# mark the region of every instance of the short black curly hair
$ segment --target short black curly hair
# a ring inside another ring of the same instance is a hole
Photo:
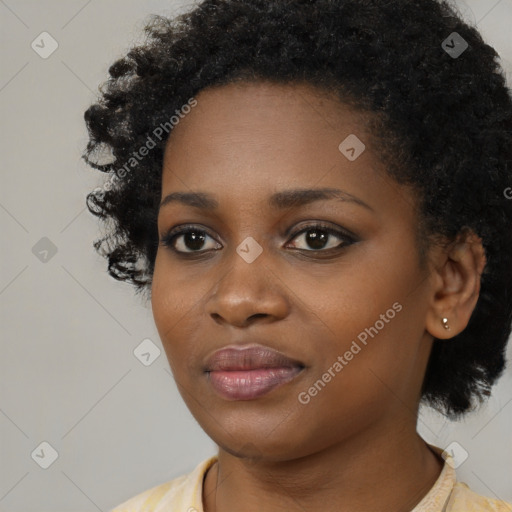
[[[410,185],[419,194],[421,228],[430,237],[452,240],[468,227],[481,237],[488,261],[481,279],[481,294],[467,328],[448,342],[435,339],[422,388],[422,401],[453,419],[475,408],[474,399],[482,402],[505,367],[505,348],[512,326],[512,200],[506,200],[511,183],[512,139],[512,98],[496,51],[483,40],[477,29],[465,22],[455,6],[441,0],[204,0],[188,12],[172,18],[153,15],[145,27],[146,39],[109,67],[110,78],[100,87],[100,99],[84,113],[90,138],[83,156],[89,165],[111,175],[107,183],[87,195],[87,208],[110,225],[109,231],[94,246],[108,261],[108,271],[114,278],[134,284],[137,292],[150,289],[158,243],[157,215],[160,198],[162,163],[167,135],[200,90],[237,81],[264,81],[286,84],[306,83],[338,95],[340,101],[370,115],[369,127],[373,143],[389,174],[396,182]]]

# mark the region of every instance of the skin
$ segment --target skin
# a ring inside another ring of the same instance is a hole
[[[197,254],[181,256],[162,243],[157,254],[151,294],[154,319],[179,389],[193,416],[219,447],[218,462],[207,472],[202,495],[205,512],[237,510],[242,502],[244,511],[410,511],[432,487],[444,463],[415,432],[420,391],[434,336],[447,341],[465,328],[477,301],[485,258],[480,239],[472,234],[447,246],[433,245],[423,266],[419,263],[417,231],[416,195],[389,178],[372,148],[363,115],[308,85],[279,85],[260,82],[235,84],[202,90],[196,98],[199,104],[175,127],[167,143],[162,174],[162,198],[173,192],[205,192],[214,195],[220,206],[211,212],[173,201],[161,208],[157,222],[161,238],[173,227],[187,223],[208,231],[203,245],[186,246],[184,235],[175,240],[175,248]],[[218,396],[209,384],[203,366],[208,355],[231,343],[242,344],[253,337],[305,365],[304,370],[293,380],[258,399],[232,402]],[[374,324],[397,302],[403,307],[308,404],[299,403],[298,394],[308,390],[350,347],[358,334]],[[368,205],[325,199],[281,211],[267,205],[269,195],[289,188],[340,188]],[[356,241],[336,250],[344,238],[326,234],[325,248],[310,245],[301,230],[316,220],[357,235]],[[355,134],[367,147],[355,161],[349,161],[337,147],[350,134]],[[248,264],[235,250],[248,236],[256,239],[263,251],[256,260]],[[441,317],[448,317],[450,330],[443,328]]]

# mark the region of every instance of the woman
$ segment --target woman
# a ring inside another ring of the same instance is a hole
[[[158,331],[181,395],[197,421],[220,448],[217,455],[199,464],[193,473],[137,494],[114,511],[394,511],[511,511],[510,503],[476,494],[456,478],[450,454],[425,442],[415,430],[420,401],[456,419],[485,399],[505,367],[504,354],[512,319],[512,203],[505,195],[511,179],[512,100],[494,50],[445,3],[429,0],[387,2],[375,0],[207,0],[175,20],[155,16],[146,29],[149,39],[112,65],[100,100],[84,114],[91,138],[84,156],[89,165],[111,174],[106,183],[88,196],[89,210],[110,223],[110,231],[95,246],[108,258],[110,274],[149,294]]]

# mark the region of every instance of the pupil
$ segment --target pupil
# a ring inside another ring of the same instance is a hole
[[[312,248],[317,249],[324,248],[322,247],[326,244],[327,234],[318,230],[311,230],[306,232],[306,241]],[[320,235],[316,235],[315,233],[321,233]]]
[[[196,250],[200,249],[204,241],[205,236],[197,233],[195,232],[189,232],[185,234],[185,238],[184,242],[185,244],[189,249]]]

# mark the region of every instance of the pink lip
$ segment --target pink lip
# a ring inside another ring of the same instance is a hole
[[[207,360],[206,370],[209,382],[217,393],[224,398],[230,400],[251,400],[267,394],[274,389],[292,380],[305,367],[300,362],[289,358],[274,350],[259,344],[241,347],[227,347],[216,352]]]

